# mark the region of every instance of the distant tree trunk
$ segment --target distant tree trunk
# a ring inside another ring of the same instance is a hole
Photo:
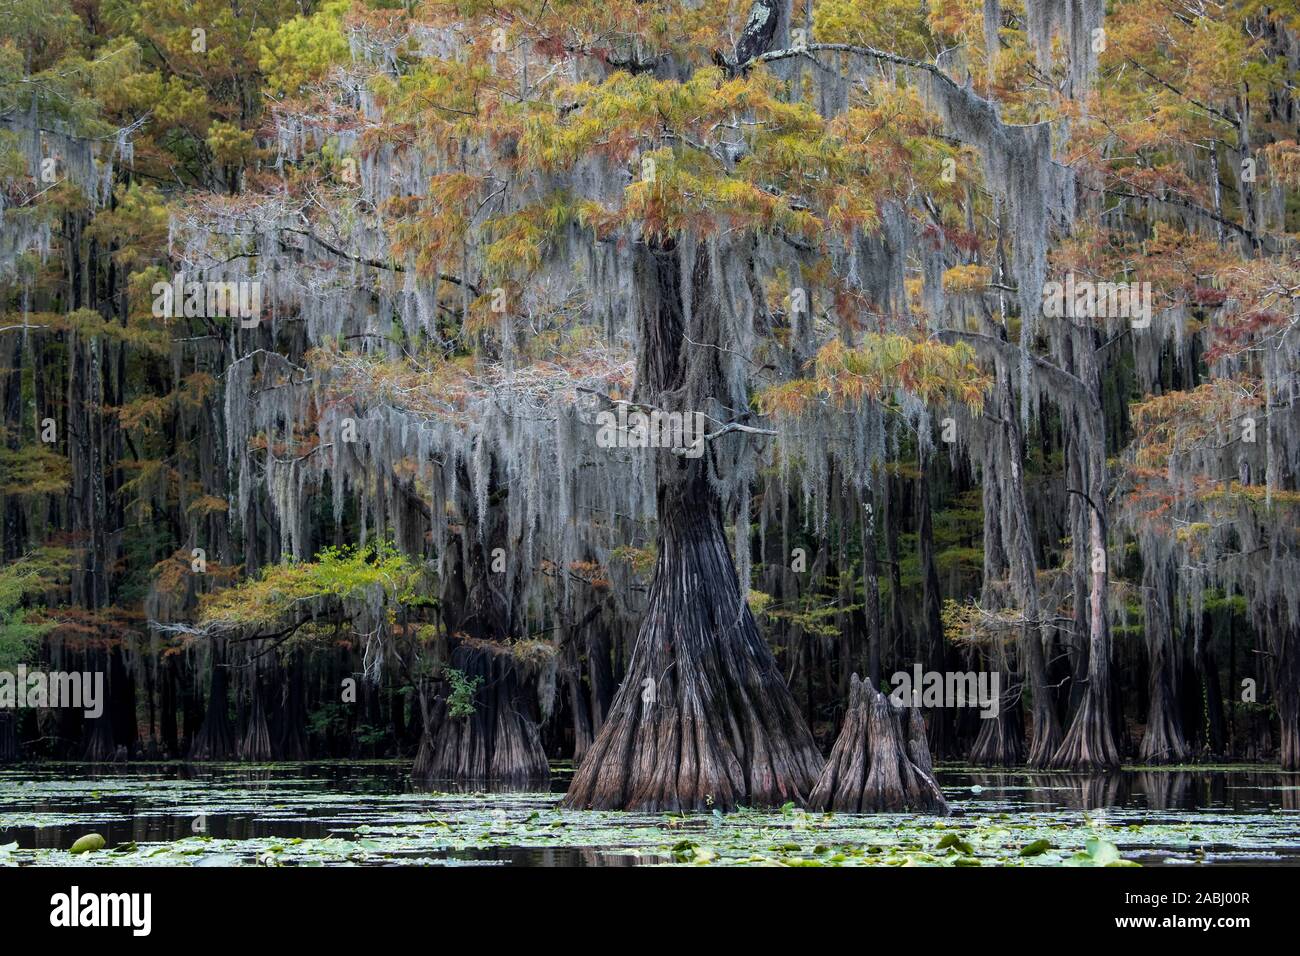
[[[1108,586],[1108,562],[1104,516],[1104,446],[1099,427],[1078,415],[1076,440],[1082,447],[1079,452],[1087,482],[1083,489],[1073,489],[1080,501],[1076,506],[1086,514],[1087,542],[1087,604],[1085,618],[1088,629],[1088,677],[1081,704],[1061,745],[1051,762],[1052,767],[1060,769],[1111,769],[1119,767],[1120,757],[1114,734],[1114,704],[1111,681],[1109,624],[1106,609]],[[1084,381],[1094,381],[1094,374],[1082,376]]]
[[[179,758],[180,752],[177,723],[176,681],[174,659],[174,654],[164,653],[159,663],[158,670],[159,696],[159,729],[163,750],[163,755],[167,758]]]
[[[870,501],[863,503],[861,520],[864,561],[864,583],[865,605],[864,615],[868,636],[867,682],[872,689],[879,690],[881,681],[881,646],[883,627],[879,583],[879,574],[875,526],[875,512]]]
[[[1077,328],[1063,346],[1067,350],[1065,366],[1073,371],[1075,386],[1063,420],[1072,426],[1067,451],[1070,481],[1066,489],[1071,498],[1074,569],[1076,631],[1087,634],[1087,682],[1068,731],[1050,764],[1060,769],[1113,769],[1119,767],[1120,759],[1115,733],[1120,714],[1112,685],[1110,659],[1111,646],[1108,615],[1109,559],[1107,548],[1106,426],[1097,356],[1097,332]]]
[[[574,672],[569,681],[569,704],[573,736],[572,759],[576,764],[581,762],[594,739],[595,735],[592,727],[588,701],[581,683],[580,672]]]
[[[899,508],[903,495],[895,488],[895,484],[901,487],[902,479],[887,472],[882,484],[884,525],[890,588],[890,661],[897,667],[897,649],[906,645],[906,629],[904,616],[899,538],[904,528]]]
[[[658,555],[645,613],[627,670],[603,728],[577,771],[563,803],[568,807],[657,811],[778,805],[805,801],[823,761],[750,611],[725,538],[719,495],[708,480],[708,450],[697,460],[659,450],[657,463]],[[633,279],[642,294],[638,388],[645,403],[671,410],[696,410],[720,392],[721,376],[715,350],[686,343],[717,343],[721,331],[714,305],[709,252],[693,247],[688,252],[667,241],[658,247],[640,248]],[[695,303],[688,326],[683,301]]]
[[[1088,570],[1091,560],[1088,544],[1089,534],[1089,513],[1087,501],[1078,495],[1070,497],[1069,522],[1071,548],[1071,578],[1073,597],[1073,626],[1067,633],[1070,676],[1067,704],[1064,716],[1072,717],[1082,705],[1087,684],[1089,651]],[[1066,446],[1068,487],[1083,488],[1085,483],[1083,465],[1077,440],[1071,438],[1067,435],[1065,441]]]
[[[405,697],[397,688],[390,685],[387,692],[388,715],[393,741],[394,755],[400,755],[404,748],[407,737],[407,732],[405,714]]]
[[[260,657],[255,663],[251,664],[252,669],[249,678],[249,705],[245,730],[239,745],[239,758],[245,761],[264,761],[276,759],[277,755],[270,734],[266,702],[266,687],[261,675]]]
[[[25,335],[10,335],[12,346],[3,388],[4,420],[8,425],[3,436],[7,448],[12,452],[17,452],[21,446],[20,431],[17,425],[23,418],[22,374]],[[3,536],[0,553],[0,560],[11,563],[19,557],[24,547],[26,532],[21,499],[16,495],[0,495],[0,500],[3,504]]]
[[[1195,656],[1197,670],[1201,676],[1204,699],[1204,716],[1205,738],[1202,748],[1211,755],[1219,757],[1226,756],[1227,740],[1227,730],[1224,711],[1224,699],[1214,643],[1217,630],[1213,625],[1213,615],[1206,614],[1207,622],[1210,626],[1206,628],[1197,645]]]
[[[1022,714],[1018,701],[1021,693],[1019,682],[1009,668],[998,665],[1000,694],[997,712],[991,716],[981,715],[978,734],[970,752],[971,763],[988,766],[1016,766],[1024,760],[1024,728]]]
[[[81,759],[92,762],[105,762],[113,759],[116,753],[113,728],[112,668],[102,663],[109,652],[101,650],[88,651],[87,660],[89,669],[104,672],[104,682],[105,694],[108,698],[102,702],[101,713],[96,717],[86,717],[83,723],[83,737],[85,741]]]
[[[210,687],[204,719],[191,744],[190,758],[194,760],[227,760],[235,753],[234,736],[230,721],[228,691],[228,673],[225,664],[224,641],[214,640],[210,660]]]
[[[109,701],[108,706],[112,714],[113,737],[117,747],[125,747],[129,756],[139,751],[139,732],[136,709],[137,696],[135,678],[125,667],[125,652],[119,644],[109,650],[109,670],[107,684]]]
[[[599,733],[608,714],[617,686],[612,663],[611,643],[608,634],[598,627],[586,628],[586,670],[590,688],[590,709],[593,734]]]
[[[580,654],[572,636],[566,634],[564,675],[568,693],[568,702],[573,732],[573,758],[576,764],[581,761],[594,738],[588,694],[582,680],[582,668]]]
[[[274,738],[279,759],[292,760],[302,760],[308,756],[308,745],[306,731],[307,713],[304,675],[305,659],[302,651],[295,651],[287,661],[282,694],[282,702],[276,713]]]
[[[97,717],[86,719],[83,725],[83,733],[86,740],[81,759],[91,762],[104,762],[112,760],[116,753],[112,729],[112,717],[107,711]]]
[[[1032,737],[1027,758],[1029,766],[1042,767],[1048,764],[1061,743],[1062,733],[1053,692],[1048,679],[1043,644],[1044,628],[1037,577],[1038,564],[1034,550],[1034,528],[1031,522],[1024,477],[1023,442],[1008,367],[998,365],[998,414],[1002,421],[996,447],[1001,459],[999,471],[1004,472],[1006,485],[1002,499],[1010,524],[1010,549],[1007,555],[1011,579],[1025,619],[1020,638],[1020,664],[1023,676],[1027,681],[1030,700]]]
[[[15,762],[18,758],[17,720],[15,711],[7,709],[0,709],[0,764]]]
[[[1147,764],[1180,763],[1188,758],[1188,747],[1184,736],[1178,698],[1177,654],[1174,646],[1173,619],[1171,606],[1173,584],[1167,571],[1152,559],[1144,567],[1144,630],[1149,663],[1148,686],[1148,709],[1146,730],[1139,751],[1139,760]]]
[[[1300,770],[1300,644],[1295,633],[1295,625],[1285,616],[1279,596],[1268,610],[1265,635],[1270,657],[1272,685],[1279,721],[1279,738],[1278,759],[1284,771]],[[1274,548],[1278,548],[1274,538]]]
[[[559,629],[563,664],[561,671],[567,695],[567,704],[573,736],[572,752],[575,763],[580,762],[594,738],[596,731],[593,720],[592,708],[594,693],[583,681],[584,672],[590,672],[594,665],[609,669],[608,644],[604,644],[603,661],[596,662],[588,659],[584,668],[583,646],[590,646],[590,632],[594,629],[591,624],[599,618],[602,608],[601,603],[591,605],[577,622],[568,622],[563,608],[557,608],[557,617],[561,622]],[[593,673],[588,679],[594,684],[596,679]],[[586,644],[580,643],[585,636]]]
[[[942,615],[942,598],[934,556],[933,522],[930,495],[930,466],[928,453],[921,452],[918,462],[918,478],[916,488],[916,512],[918,516],[918,554],[922,578],[922,633],[918,645],[918,654],[923,658],[927,670],[945,675],[950,670],[948,647],[943,630]],[[955,746],[951,714],[945,707],[932,709],[929,724],[930,749],[941,758],[952,755]]]
[[[986,440],[981,488],[983,500],[983,579],[980,603],[986,613],[997,613],[1018,599],[1021,613],[1026,613],[1021,575],[1015,567],[1016,532],[1019,516],[1015,507],[1014,483],[1010,471],[1006,427],[1003,423]],[[1009,642],[996,631],[992,645],[983,657],[983,666],[997,668],[999,698],[995,713],[989,716],[981,710],[978,733],[970,752],[971,763],[993,766],[1010,766],[1020,763],[1024,756],[1023,724],[1020,706],[1021,687],[1010,665]],[[1004,392],[998,391],[997,417],[1004,419],[1012,412],[1005,407]]]
[[[178,759],[183,757],[193,746],[203,722],[202,696],[198,686],[199,676],[193,655],[187,655],[182,659],[186,663],[179,673],[183,740],[181,741],[182,749],[178,749],[174,754]]]

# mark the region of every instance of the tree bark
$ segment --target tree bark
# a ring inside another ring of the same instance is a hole
[[[750,611],[725,538],[719,497],[708,477],[708,456],[692,459],[660,449],[657,462],[658,555],[646,609],[626,673],[604,726],[578,769],[563,803],[566,807],[655,811],[778,805],[806,800],[823,761]],[[718,344],[721,328],[712,300],[711,253],[693,245],[686,251],[667,241],[640,250],[633,280],[642,294],[638,386],[642,402],[664,409],[699,410],[722,390],[716,350],[689,345],[686,340]],[[683,296],[683,281],[690,281],[689,300]],[[696,304],[688,317],[683,302]]]
[[[305,661],[302,651],[297,651],[286,661],[287,673],[284,677],[281,704],[276,713],[274,741],[278,759],[295,760],[305,759],[308,754],[308,744],[306,730],[307,713],[304,674]]]
[[[1007,479],[1004,500],[1011,522],[1011,547],[1008,557],[1012,581],[1023,609],[1025,621],[1020,640],[1021,670],[1027,681],[1030,700],[1032,737],[1027,762],[1034,767],[1046,766],[1061,743],[1062,733],[1053,692],[1048,679],[1043,644],[1042,612],[1037,577],[1038,564],[1034,550],[1034,535],[1030,517],[1024,479],[1021,433],[1007,366],[999,364],[999,402],[1001,420],[1000,450],[1006,464]]]
[[[1139,751],[1139,759],[1146,764],[1181,763],[1187,759],[1189,751],[1183,731],[1177,696],[1178,678],[1171,609],[1172,584],[1166,572],[1149,562],[1144,569],[1145,598],[1144,603],[1144,629],[1149,662],[1148,696],[1149,700],[1146,730]]]
[[[164,653],[158,665],[159,703],[159,729],[164,759],[171,759],[180,756],[177,722],[176,679],[173,654]]]
[[[1293,626],[1284,613],[1279,599],[1269,610],[1265,628],[1270,658],[1272,683],[1279,723],[1279,738],[1278,759],[1284,771],[1300,770],[1300,651]]]
[[[266,698],[266,688],[260,673],[260,664],[252,664],[253,670],[249,680],[250,700],[246,729],[239,746],[239,758],[245,761],[265,761],[274,759],[278,756],[272,742],[267,713]]]
[[[543,788],[550,776],[537,725],[528,712],[528,703],[509,650],[485,641],[461,642],[452,653],[451,665],[469,680],[482,680],[474,694],[474,712],[466,717],[446,713],[434,737],[432,751],[421,765],[420,774],[425,782],[450,781],[460,785],[490,784],[495,789]]]
[[[210,690],[203,722],[191,743],[190,758],[194,760],[225,760],[230,758],[235,751],[235,744],[229,716],[228,679],[223,643],[217,640],[212,648],[211,659]]]
[[[1089,581],[1086,619],[1089,633],[1087,681],[1080,706],[1075,715],[1069,731],[1051,762],[1051,767],[1059,769],[1113,769],[1119,767],[1120,759],[1113,732],[1109,629],[1105,607],[1108,579],[1105,533],[1099,506],[1089,494],[1083,506],[1087,510]],[[1095,479],[1090,482],[1091,493],[1100,495],[1102,484],[1097,475],[1097,464],[1091,461],[1089,470]],[[1101,449],[1094,449],[1090,459],[1102,455]]]
[[[15,712],[8,709],[0,709],[0,764],[8,763],[16,761],[18,757],[17,721]]]
[[[918,478],[916,486],[916,504],[918,519],[917,542],[922,582],[922,608],[923,618],[922,633],[918,641],[917,656],[925,661],[927,670],[944,674],[950,669],[948,645],[944,634],[942,620],[942,596],[934,558],[933,515],[930,497],[930,462],[928,453],[922,451],[918,457]],[[954,751],[954,731],[951,713],[945,707],[935,707],[932,711],[929,727],[930,749],[941,758],[951,755]]]
[[[1076,606],[1076,621],[1086,621],[1088,638],[1087,682],[1080,705],[1065,738],[1050,764],[1059,769],[1113,769],[1119,767],[1120,759],[1114,731],[1117,715],[1111,686],[1109,625],[1106,610],[1109,559],[1106,546],[1106,433],[1101,401],[1094,330],[1077,331],[1072,351],[1077,377],[1088,391],[1074,402],[1074,446],[1080,485],[1070,489],[1075,500],[1072,506],[1081,517],[1074,525],[1076,533],[1085,526],[1088,546],[1074,549],[1076,562],[1082,557],[1087,565],[1075,567],[1076,583],[1087,570],[1087,611]],[[1082,596],[1076,586],[1076,605]]]
[[[863,682],[854,674],[851,679],[850,702],[839,736],[808,800],[812,809],[862,813],[916,811],[946,815],[949,808],[933,775],[923,719],[916,708],[908,708],[906,733],[900,711],[883,694]]]
[[[450,667],[461,672],[467,680],[481,682],[473,697],[474,714],[459,718],[443,708],[439,712],[443,717],[434,730],[427,727],[417,762],[417,774],[427,782],[444,780],[473,785],[490,783],[497,789],[543,788],[549,780],[549,769],[536,720],[535,692],[525,681],[504,640],[515,630],[511,620],[511,605],[507,602],[486,557],[494,547],[506,548],[505,526],[494,511],[476,517],[484,528],[482,541],[463,533],[447,567],[444,606],[445,621],[451,644]],[[471,487],[466,474],[463,487]]]

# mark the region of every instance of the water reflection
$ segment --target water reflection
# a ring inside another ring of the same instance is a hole
[[[1127,770],[1101,774],[1013,772],[940,767],[937,777],[950,801],[958,805],[975,795],[982,802],[992,800],[1004,803],[1007,809],[1060,809],[1093,810],[1107,808],[1161,810],[1226,810],[1244,812],[1300,809],[1300,773],[1284,773],[1272,768]]]

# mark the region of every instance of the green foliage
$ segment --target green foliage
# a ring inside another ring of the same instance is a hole
[[[71,553],[63,550],[43,549],[28,554],[10,564],[0,568],[0,669],[9,669],[28,660],[40,637],[53,627],[55,623],[40,619],[40,608],[31,606],[33,600],[58,584],[65,576],[71,565]]]
[[[447,700],[448,714],[454,718],[466,718],[472,716],[475,711],[474,695],[485,680],[480,676],[469,678],[460,670],[453,668],[446,668],[443,672],[451,687]]]
[[[225,627],[257,627],[276,622],[295,609],[332,598],[342,606],[376,597],[391,609],[401,605],[423,602],[424,569],[419,563],[400,553],[390,543],[371,547],[329,547],[318,553],[314,561],[287,560],[283,563],[265,568],[257,578],[214,594],[202,602],[200,624],[220,624]]]
[[[338,701],[329,701],[307,713],[307,730],[310,735],[319,738],[344,735],[347,729],[352,707]]]
[[[827,595],[808,594],[797,598],[793,607],[772,607],[764,602],[763,613],[770,619],[787,622],[805,634],[823,637],[838,637],[841,632],[837,622],[842,616],[849,615],[863,607],[861,603],[843,604]]]
[[[1120,853],[1116,845],[1098,836],[1093,836],[1086,840],[1084,850],[1075,854],[1064,862],[1066,866],[1120,867],[1135,866],[1140,864],[1121,858]]]
[[[30,497],[61,493],[67,489],[71,472],[70,463],[66,457],[47,445],[28,444],[17,449],[12,449],[0,444],[0,495]]]
[[[278,27],[263,43],[259,65],[266,72],[268,85],[273,92],[291,95],[298,92],[309,83],[323,77],[333,66],[347,61],[349,50],[342,28],[342,20],[351,5],[350,0],[330,0],[311,16],[297,16]]]

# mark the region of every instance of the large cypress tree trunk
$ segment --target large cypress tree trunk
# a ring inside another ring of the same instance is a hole
[[[724,535],[720,500],[707,474],[709,451],[695,460],[660,449],[657,461],[658,555],[645,613],[626,673],[604,725],[578,769],[563,804],[569,807],[655,811],[778,805],[807,799],[823,761],[750,611]],[[690,345],[686,340],[721,345],[708,251],[666,243],[640,251],[634,277],[642,296],[638,390],[642,402],[666,410],[694,411],[722,392],[717,350]],[[689,300],[683,298],[683,272],[689,275]],[[688,316],[683,302],[694,303]]]

